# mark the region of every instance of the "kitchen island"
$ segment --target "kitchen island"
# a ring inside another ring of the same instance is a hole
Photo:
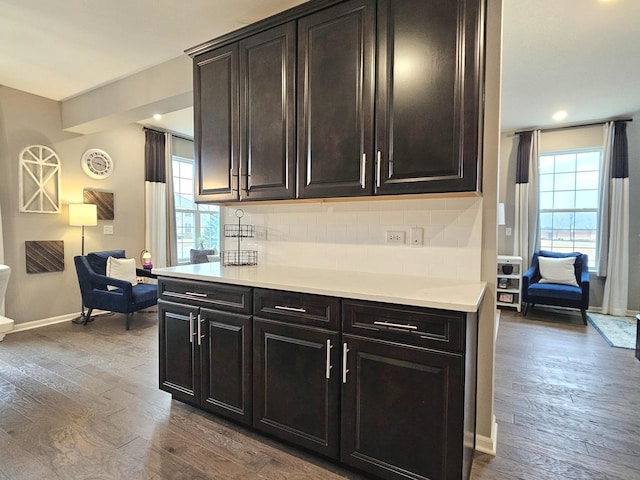
[[[384,479],[468,479],[475,446],[476,369],[477,361],[477,311],[485,290],[485,283],[418,277],[277,266],[223,267],[219,262],[153,269],[159,280],[160,388],[172,394],[174,398],[249,426],[270,435]]]

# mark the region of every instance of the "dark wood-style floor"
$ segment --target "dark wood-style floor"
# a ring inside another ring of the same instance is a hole
[[[362,479],[366,478],[178,402],[157,388],[157,323],[154,313],[135,314],[131,330],[126,333],[122,315],[99,317],[87,327],[66,323],[8,335],[0,345],[0,480],[45,479],[328,479]],[[640,364],[629,350],[610,348],[592,326],[583,327],[578,313],[572,324],[525,319],[514,313],[503,313],[496,350],[496,414],[499,424],[498,457],[477,454],[472,479],[640,479]]]

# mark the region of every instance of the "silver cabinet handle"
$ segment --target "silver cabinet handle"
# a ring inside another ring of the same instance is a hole
[[[233,191],[237,192],[238,190],[238,185],[239,183],[238,178],[238,174],[234,174],[233,172],[233,168],[230,168],[231,188],[232,193]]]
[[[280,310],[289,311],[293,312],[306,313],[306,309],[302,308],[291,307],[276,305],[275,304],[274,308]]]
[[[377,164],[376,171],[377,169],[376,178],[376,183],[377,187],[381,187],[381,152],[379,149],[377,152]]]
[[[362,156],[362,160],[361,179],[361,186],[364,190],[365,186],[365,182],[366,162],[366,153],[363,153]]]
[[[200,347],[201,343],[201,339],[205,337],[202,335],[201,334],[201,325],[202,321],[201,314],[198,314],[197,319],[197,326],[198,344]]]
[[[347,355],[349,351],[349,350],[347,346],[347,342],[343,343],[343,367],[342,378],[342,382],[345,383],[347,382],[347,373],[349,370],[347,367]]]
[[[418,329],[418,327],[413,325],[406,324],[406,325],[387,322],[374,321],[374,325],[378,325],[387,327],[403,329],[414,331]]]
[[[207,298],[208,295],[206,293],[190,292],[188,291],[184,294],[191,296],[203,298]]]
[[[329,338],[326,343],[326,378],[330,380],[330,371],[332,367],[331,363],[330,354],[330,350],[334,347],[331,345],[331,341]]]
[[[189,314],[189,339],[190,343],[193,343],[194,330],[193,325],[193,314],[191,311]]]

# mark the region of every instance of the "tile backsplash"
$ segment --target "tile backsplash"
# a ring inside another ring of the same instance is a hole
[[[376,273],[394,273],[475,281],[480,280],[482,232],[482,198],[405,199],[309,203],[275,205],[243,205],[222,208],[223,223],[238,223],[235,213],[238,207],[244,211],[243,224],[253,224],[256,228],[256,238],[242,240],[241,249],[258,250],[258,263],[361,271]],[[385,231],[405,231],[405,245],[385,244]],[[410,247],[410,227],[421,227],[423,231],[423,247]],[[221,248],[231,250],[237,249],[236,239],[225,238]]]

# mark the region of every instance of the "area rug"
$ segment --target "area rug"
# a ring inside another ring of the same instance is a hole
[[[611,346],[628,349],[635,349],[636,339],[636,318],[606,315],[588,312],[589,321],[593,326]]]

